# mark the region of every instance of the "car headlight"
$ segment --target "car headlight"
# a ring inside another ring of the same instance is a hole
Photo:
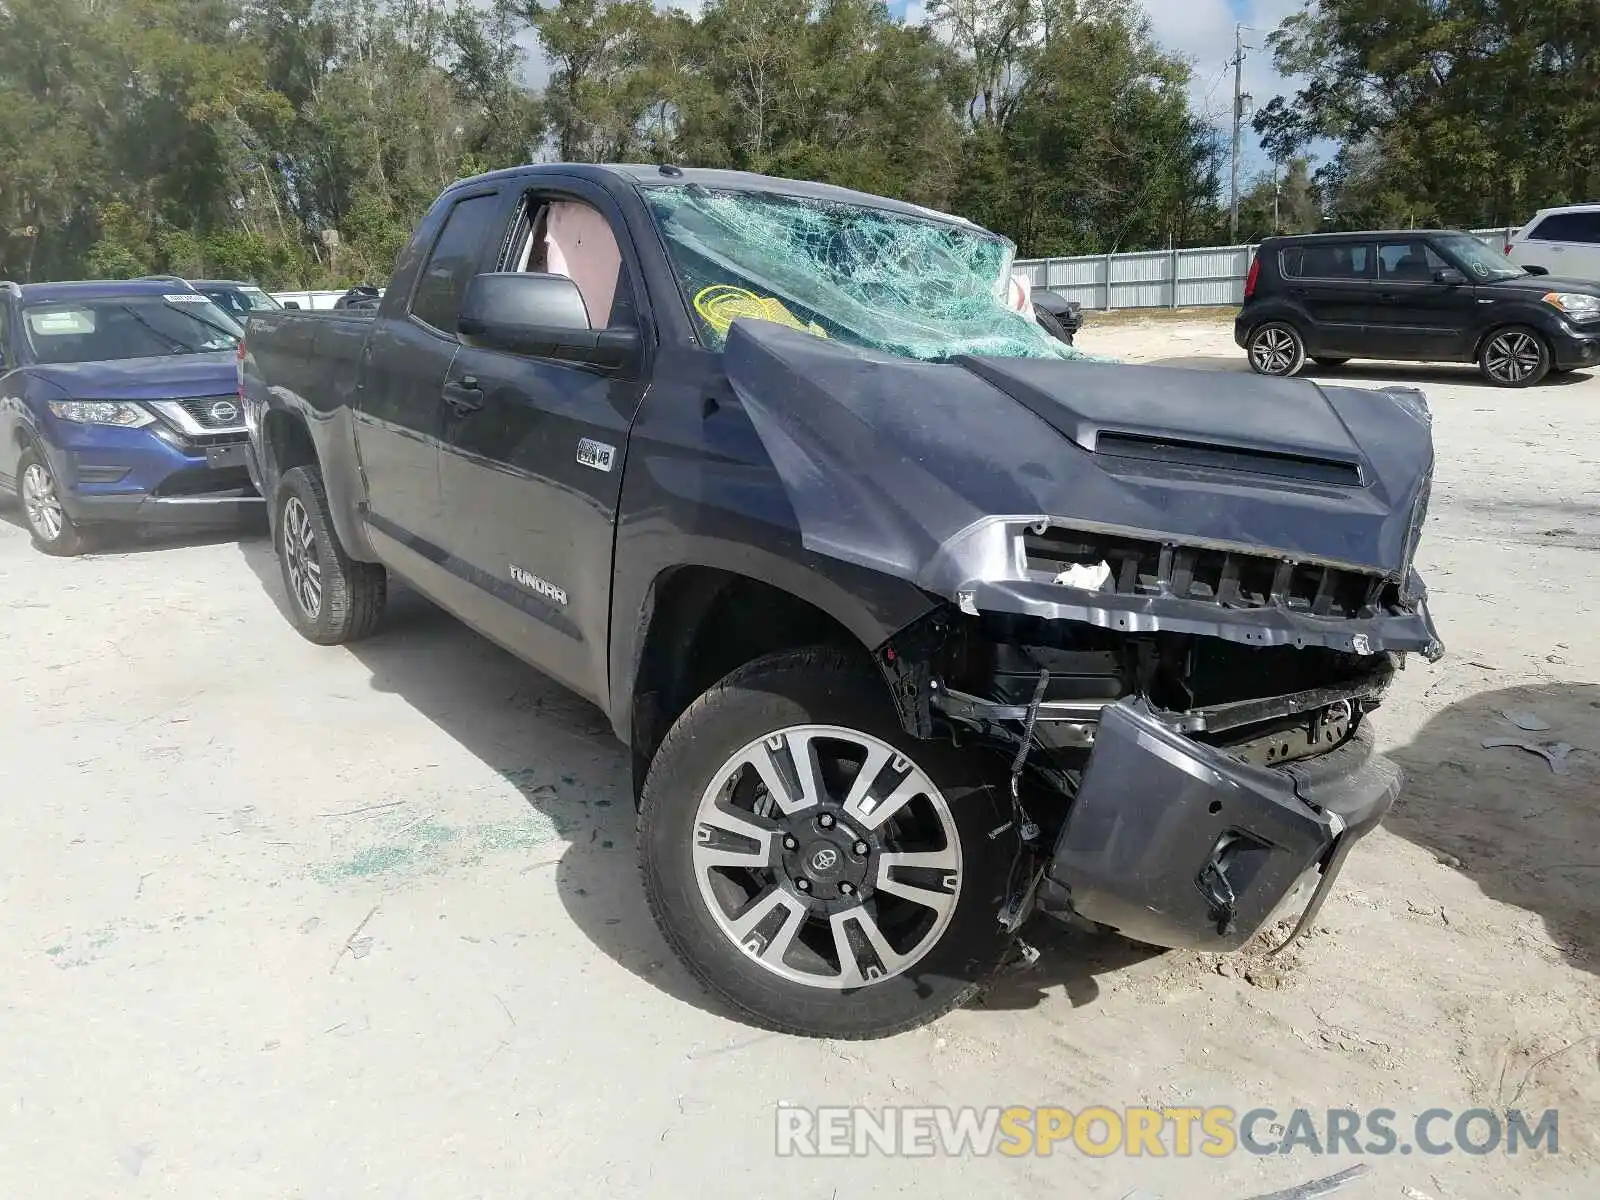
[[[153,423],[154,418],[148,411],[133,403],[114,401],[93,401],[69,400],[49,402],[48,407],[57,418],[74,423],[106,425],[133,428],[141,427]]]
[[[1580,321],[1600,319],[1600,298],[1582,294],[1553,292],[1545,295],[1543,301],[1570,317]]]

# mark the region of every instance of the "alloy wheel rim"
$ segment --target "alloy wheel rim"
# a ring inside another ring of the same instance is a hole
[[[315,536],[307,511],[298,498],[290,497],[285,504],[283,511],[284,551],[291,589],[297,604],[308,618],[314,619],[320,614],[322,595],[321,565],[316,552]]]
[[[826,725],[791,726],[751,742],[729,757],[702,794],[694,824],[693,865],[700,894],[719,930],[751,961],[785,980],[823,990],[845,990],[880,983],[910,970],[935,947],[955,913],[963,882],[961,846],[955,822],[944,796],[916,764],[882,740],[861,731]]]
[[[1486,355],[1486,362],[1490,375],[1499,382],[1518,383],[1530,377],[1537,369],[1541,360],[1541,351],[1532,336],[1524,333],[1505,333],[1498,336],[1491,342]]]
[[[66,526],[65,513],[55,489],[54,481],[47,470],[39,463],[31,463],[24,473],[21,488],[25,512],[31,528],[45,541],[54,542],[60,538]]]
[[[1253,359],[1261,371],[1268,374],[1283,374],[1292,367],[1295,357],[1295,344],[1293,336],[1285,329],[1271,328],[1259,333],[1252,346]]]

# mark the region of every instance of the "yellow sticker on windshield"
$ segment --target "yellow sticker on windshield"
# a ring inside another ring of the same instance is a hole
[[[774,322],[824,338],[828,337],[826,331],[813,322],[802,322],[776,297],[761,297],[748,290],[728,285],[714,285],[699,291],[694,300],[695,310],[718,335],[725,337],[732,323],[738,318],[750,318]]]

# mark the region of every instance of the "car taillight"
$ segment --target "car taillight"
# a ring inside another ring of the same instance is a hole
[[[1244,299],[1248,301],[1253,298],[1257,286],[1260,268],[1260,261],[1258,256],[1252,259],[1246,278],[1244,290]]]
[[[236,347],[236,392],[242,409],[245,397],[244,378],[244,366],[246,358],[246,348],[244,340],[241,338]]]
[[[1513,243],[1507,243],[1504,248],[1504,253],[1509,256],[1513,250]]]

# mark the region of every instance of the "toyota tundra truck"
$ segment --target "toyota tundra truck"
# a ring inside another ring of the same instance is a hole
[[[1007,304],[1014,245],[972,223],[913,205],[805,182],[673,166],[537,165],[481,176],[449,187],[419,225],[375,311],[254,313],[238,360],[252,474],[265,497],[293,623],[316,644],[344,644],[379,631],[389,579],[400,581],[603,710],[632,759],[644,895],[667,941],[698,980],[757,1024],[796,1034],[864,1039],[913,1028],[972,998],[1013,954],[1018,928],[1036,912],[1158,946],[1225,952],[1309,925],[1353,846],[1380,822],[1402,785],[1398,769],[1374,751],[1373,715],[1406,656],[1443,654],[1414,565],[1434,459],[1429,412],[1420,393],[1092,361]]]

